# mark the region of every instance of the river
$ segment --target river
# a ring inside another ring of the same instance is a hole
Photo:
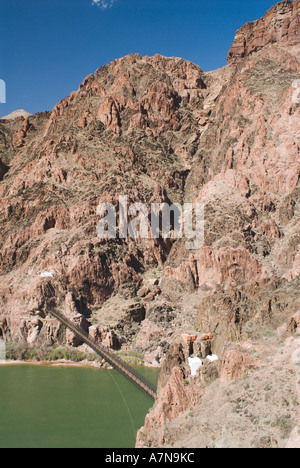
[[[145,417],[154,402],[114,369],[110,370],[64,366],[65,367],[25,365],[0,365],[0,448],[134,448],[137,429],[143,426]],[[138,370],[155,384],[157,383],[158,369],[140,368]]]

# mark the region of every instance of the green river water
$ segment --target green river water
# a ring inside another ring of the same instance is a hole
[[[143,426],[145,417],[149,410],[153,405],[153,401],[124,377],[114,370],[73,367],[61,367],[21,365],[0,366],[0,448],[134,448],[137,429]],[[158,369],[138,368],[140,372],[153,382],[157,383]]]

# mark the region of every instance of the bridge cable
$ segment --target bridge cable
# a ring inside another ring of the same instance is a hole
[[[108,368],[109,374],[115,383],[115,384],[119,391],[126,407],[131,421],[131,423],[133,430],[134,435],[134,439],[136,439],[137,433],[136,429],[135,428],[134,423],[130,410],[123,393],[113,375],[111,370],[109,369]]]

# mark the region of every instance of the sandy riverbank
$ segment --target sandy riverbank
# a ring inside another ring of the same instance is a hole
[[[42,366],[63,367],[61,366],[70,367],[85,367],[107,369],[112,369],[112,366],[103,366],[98,362],[91,362],[86,360],[79,362],[74,362],[66,360],[52,361],[23,361],[8,360],[4,361],[0,361],[0,366],[17,365],[33,365]]]

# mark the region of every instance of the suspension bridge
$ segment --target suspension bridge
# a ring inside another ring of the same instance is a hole
[[[87,332],[80,327],[71,322],[67,317],[53,309],[49,310],[50,314],[76,335],[96,353],[118,371],[144,392],[151,398],[155,400],[157,396],[157,391],[156,386],[138,372],[113,352],[101,344],[92,339]]]

